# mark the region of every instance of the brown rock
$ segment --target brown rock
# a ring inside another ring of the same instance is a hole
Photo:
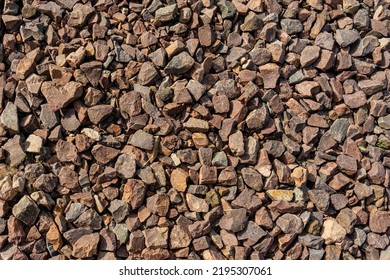
[[[95,105],[97,106],[89,107],[87,111],[89,120],[94,124],[98,124],[109,117],[110,117],[111,114],[113,110],[113,107],[110,105]]]
[[[170,240],[169,245],[170,243],[170,249],[174,249],[187,248],[190,244],[192,239],[190,234],[188,230],[184,227],[179,225],[174,225],[170,233]]]
[[[103,164],[107,164],[108,163],[114,159],[119,155],[120,151],[116,149],[98,144],[93,147],[91,152],[95,159],[99,162]]]
[[[367,103],[366,95],[361,91],[358,91],[358,92],[351,94],[345,95],[343,96],[344,102],[349,108],[354,109],[359,108],[363,106]]]
[[[87,234],[80,237],[73,245],[73,249],[72,253],[73,257],[81,259],[90,258],[98,253],[98,246],[99,240],[100,238],[98,233],[90,233],[92,234]]]
[[[202,167],[201,165],[199,176],[199,184],[215,184],[217,181],[217,176],[218,176],[217,172],[217,168],[214,166],[209,166],[203,165]]]
[[[222,218],[220,221],[219,226],[223,229],[228,230],[226,231],[237,232],[243,230],[247,222],[246,211],[243,207],[238,209],[232,209],[227,212]]]
[[[192,194],[188,193],[186,195],[186,201],[190,211],[196,212],[207,213],[209,209],[209,205],[207,204],[206,200],[198,197]]]
[[[154,228],[146,229],[143,231],[145,238],[145,243],[148,248],[155,248],[153,249],[160,248],[167,248],[168,246],[168,230],[170,230],[166,227],[152,227]]]
[[[303,50],[301,54],[300,61],[300,63],[302,67],[306,67],[312,64],[319,58],[320,54],[320,47],[316,46],[306,46]]]
[[[387,232],[387,231],[390,226],[390,215],[388,211],[372,211],[374,212],[370,213],[369,226],[371,230],[372,231],[376,233],[383,233]]]
[[[46,240],[47,244],[51,244],[51,245],[55,251],[57,251],[62,247],[63,243],[61,235],[55,223],[53,223],[50,227],[48,232],[46,234]]]
[[[42,93],[48,102],[52,110],[56,111],[65,107],[80,97],[83,93],[83,88],[81,83],[75,82],[69,82],[60,89],[59,89],[51,82],[43,82],[41,89]]]
[[[35,64],[33,60],[27,57],[23,57],[19,62],[16,68],[16,78],[22,80],[26,79],[30,73],[31,74],[35,69]]]
[[[271,89],[276,88],[277,82],[280,76],[280,69],[278,65],[273,63],[269,63],[259,67],[260,74],[263,80],[264,86],[266,89],[271,88]]]
[[[208,24],[205,25],[198,28],[199,43],[204,47],[208,47],[212,45],[215,40],[215,35],[213,31],[211,26]]]
[[[171,174],[170,181],[173,188],[180,192],[185,192],[187,188],[187,181],[189,177],[188,172],[180,168],[177,168],[173,170]]]

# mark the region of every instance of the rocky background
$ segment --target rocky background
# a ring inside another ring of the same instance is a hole
[[[390,0],[306,0],[146,0],[142,1],[102,0],[3,0],[0,6],[0,259],[362,259],[390,259],[389,235],[390,227],[389,197],[390,193]]]

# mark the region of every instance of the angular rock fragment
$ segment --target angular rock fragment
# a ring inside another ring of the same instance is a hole
[[[12,210],[12,214],[19,220],[25,224],[30,226],[34,224],[38,216],[40,211],[37,205],[36,204],[29,196],[25,195],[19,201],[13,208]]]

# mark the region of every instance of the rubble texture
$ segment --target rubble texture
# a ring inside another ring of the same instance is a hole
[[[386,0],[231,0],[54,0],[3,0],[0,6],[0,259],[348,259],[390,259],[390,204],[390,2]]]

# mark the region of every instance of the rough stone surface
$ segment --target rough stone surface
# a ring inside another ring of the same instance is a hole
[[[356,260],[389,259],[390,115],[389,99],[390,63],[389,1],[325,0],[254,0],[148,1],[76,0],[34,1],[0,0],[0,259],[97,259],[101,260],[166,259],[243,260],[282,259],[352,259]]]

